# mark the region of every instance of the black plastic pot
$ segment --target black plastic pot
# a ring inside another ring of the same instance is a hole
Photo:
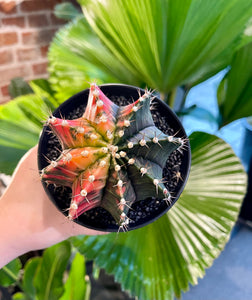
[[[242,123],[244,127],[244,136],[242,144],[241,157],[240,157],[245,169],[248,174],[248,183],[247,192],[242,205],[239,217],[242,221],[247,222],[251,227],[252,225],[252,126],[251,122],[249,123],[247,118],[243,118]],[[252,122],[252,117],[251,120]]]
[[[170,157],[163,171],[163,175],[170,185],[168,190],[172,192],[172,203],[169,205],[164,201],[160,199],[150,198],[142,200],[133,204],[133,209],[129,211],[128,217],[132,220],[129,224],[128,230],[136,229],[146,225],[154,221],[167,212],[178,199],[185,186],[189,174],[191,159],[191,155],[189,142],[187,142],[187,149],[183,151],[183,154],[176,150]],[[186,138],[186,134],[178,118],[170,108],[161,100],[155,97],[152,113],[153,119],[156,125],[159,129],[167,134],[176,134],[177,137]],[[98,207],[87,212],[78,217],[75,222],[89,228],[103,231],[114,232],[118,231],[118,226],[108,212],[102,208]],[[100,87],[104,94],[118,105],[126,105],[139,98],[139,90],[143,95],[145,91],[133,86],[115,84],[100,85]],[[88,99],[89,89],[87,89],[73,96],[58,107],[53,114],[56,117],[70,119],[74,119],[82,116]],[[49,133],[49,128],[45,125],[40,139],[38,153],[38,165],[40,170],[48,165],[48,161],[46,158],[53,160],[59,155],[58,149],[60,146],[56,137]],[[66,215],[71,199],[71,190],[67,188],[61,187],[56,188],[52,185],[47,186],[44,182],[43,185],[49,197],[60,211]],[[170,172],[174,167],[179,168],[180,178],[174,178],[174,174]]]

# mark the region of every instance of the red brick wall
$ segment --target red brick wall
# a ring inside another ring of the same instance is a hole
[[[64,22],[56,18],[52,13],[55,5],[65,1],[61,0],[0,0],[0,104],[9,100],[8,87],[10,80],[14,77],[22,77],[27,80],[38,78],[43,78],[47,77],[47,52],[49,44],[54,34],[57,30]]]

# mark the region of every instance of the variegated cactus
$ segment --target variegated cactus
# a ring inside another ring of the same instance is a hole
[[[153,97],[151,92],[146,91],[144,95],[139,95],[139,99],[133,103],[126,106],[119,107],[106,97],[96,84],[91,84],[86,110],[81,118],[70,120],[62,119],[52,116],[48,119],[47,124],[60,141],[63,150],[60,156],[41,171],[41,179],[48,184],[72,187],[72,197],[68,217],[71,221],[94,207],[100,206],[107,210],[117,222],[119,228],[126,229],[129,222],[128,213],[133,203],[153,196],[162,199],[168,203],[171,203],[171,195],[165,187],[162,172],[169,155],[176,149],[183,148],[185,143],[183,139],[172,136],[168,136],[155,127],[150,110],[150,104]]]

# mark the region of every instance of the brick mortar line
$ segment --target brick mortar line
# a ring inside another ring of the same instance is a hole
[[[39,76],[41,75],[39,74],[35,74],[33,70],[33,66],[30,63],[35,64],[31,62],[29,63],[24,64],[9,68],[10,71],[20,68],[25,68],[25,71],[26,69],[28,73],[26,77],[25,75],[24,78],[31,76]],[[11,79],[3,79],[0,81],[0,85],[1,87],[9,84],[11,80]],[[40,64],[47,63],[47,61],[38,61],[40,62],[36,62],[35,65]],[[1,68],[0,72],[5,71],[6,71],[6,68],[2,69]],[[19,75],[15,76],[18,77],[20,77],[20,75]],[[14,75],[12,78],[16,78],[15,77]],[[44,72],[41,74],[45,74]],[[48,71],[45,72],[48,73]],[[47,67],[46,70],[48,69]]]
[[[46,42],[41,41],[40,43],[28,44],[24,44],[22,41],[22,33],[26,32],[27,33],[36,33],[45,30],[43,29],[41,30],[38,28],[34,30],[28,30],[30,31],[24,30],[23,32],[23,30],[19,28],[19,30],[13,31],[12,32],[18,33],[17,34],[17,43],[11,44],[12,45],[1,46],[1,51],[13,49],[19,47],[17,48],[22,48],[26,49],[31,48],[38,46],[39,47],[48,45],[48,43]],[[57,26],[54,26],[46,28],[46,30],[56,30],[56,31],[61,27]],[[52,38],[52,39],[54,38],[56,33],[55,33]],[[2,31],[0,32],[1,34],[2,32]],[[11,32],[10,31],[6,31],[9,32]]]
[[[22,76],[23,75],[19,75],[19,73],[18,72],[15,77],[15,74],[10,80],[9,78],[5,80],[6,79],[2,79],[1,82],[1,87],[5,86],[10,84],[11,80],[12,79],[16,77],[21,77],[25,79],[28,78],[34,78],[36,75],[38,78],[44,74],[48,74],[48,71],[46,67],[46,72],[42,72],[41,74],[35,74],[32,66],[30,65],[32,64],[24,64],[21,66],[17,66],[16,68],[12,68],[10,69],[14,69],[22,67],[26,69],[27,74]],[[46,62],[38,62],[38,64],[42,64]],[[0,70],[1,72],[4,70]],[[5,68],[4,71],[6,70]]]
[[[36,15],[43,14],[47,12],[51,14],[53,14],[54,10],[52,9],[53,10],[48,9],[44,9],[44,10],[35,11],[25,12],[21,11],[16,13],[9,14],[3,13],[5,12],[0,12],[0,17],[6,16],[8,18],[23,16]],[[42,0],[40,1],[45,1],[43,0]]]
[[[51,19],[52,12],[50,11],[46,11],[43,13],[39,12],[21,15],[16,14],[18,15],[12,16],[4,15],[4,17],[0,15],[1,21],[5,19],[13,19],[21,17],[24,18],[24,27],[19,26],[14,24],[15,25],[7,25],[2,23],[4,22],[1,22],[1,29],[5,28],[6,27],[16,27],[24,29],[25,28],[30,28],[29,23],[29,17],[35,17],[42,16],[46,16],[46,18],[49,24],[49,25],[46,26],[64,26],[64,23],[60,24],[53,24],[52,20]],[[55,15],[53,16],[56,18],[57,18]],[[63,19],[58,19],[59,21]]]
[[[19,67],[26,64],[35,63],[33,62],[39,63],[43,63],[48,62],[48,59],[43,57],[40,57],[40,58],[33,60],[27,60],[15,62],[6,64],[6,65],[0,65],[0,71],[6,70],[6,69],[7,64],[9,69],[13,67],[13,66],[15,67]]]
[[[16,50],[23,50],[38,49],[38,50],[42,47],[49,46],[50,43],[48,43],[42,44],[44,43],[40,44],[27,45],[19,44],[14,44],[17,46],[7,46],[1,47],[0,52],[3,52],[7,50],[11,52]]]
[[[36,15],[42,14],[43,12],[43,14],[47,12],[51,14],[55,14],[53,12],[53,10],[48,9],[44,10],[46,9],[43,10],[27,12],[20,12],[9,14],[5,14],[7,13],[0,12],[0,15],[1,17],[6,16],[7,18],[23,16]]]
[[[7,25],[1,28],[0,34],[1,33],[6,33],[10,32],[10,28],[12,32],[17,32],[15,31],[21,32],[19,31],[32,33],[34,32],[41,31],[49,29],[58,29],[62,27],[62,25],[56,25],[50,24],[48,25],[47,25],[39,27],[19,27],[16,25]]]

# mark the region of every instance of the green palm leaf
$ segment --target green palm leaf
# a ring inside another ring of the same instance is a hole
[[[207,267],[211,266],[213,261],[221,252],[229,238],[231,229],[236,220],[243,197],[246,190],[246,175],[239,161],[228,144],[216,137],[205,133],[195,133],[190,136],[192,152],[192,169],[187,185],[180,199],[168,213],[157,221],[146,227],[130,232],[97,237],[79,237],[73,239],[75,246],[89,258],[94,259],[98,266],[106,269],[106,271],[115,275],[115,279],[122,284],[123,289],[128,290],[142,300],[166,300],[181,296],[181,292],[189,289],[189,283],[196,284],[198,278],[203,276]]]
[[[22,267],[19,258],[17,258],[10,262],[0,270],[0,285],[6,287],[7,287],[12,284],[17,283],[19,279],[20,273]]]
[[[57,97],[66,99],[78,92],[88,87],[88,82],[99,80],[98,83],[111,82],[139,83],[139,81],[134,77],[127,70],[110,52],[107,48],[103,46],[99,39],[93,32],[83,16],[77,18],[62,29],[58,31],[51,45],[49,53],[50,66],[49,69],[51,74],[50,81],[53,87],[58,93]]]
[[[230,63],[232,55],[239,45],[245,26],[252,15],[252,0],[224,0],[202,1],[195,0],[177,1],[160,0],[156,1],[142,0],[130,0],[80,1],[85,15],[90,25],[99,37],[102,42],[111,52],[118,61],[132,74],[133,78],[137,78],[163,93],[167,93],[177,86],[185,84],[190,85],[205,79]]]
[[[37,144],[40,132],[43,125],[42,121],[46,119],[46,111],[48,111],[47,107],[41,98],[33,94],[21,96],[1,106],[0,107],[0,173],[11,174],[20,159],[28,149]]]
[[[71,247],[69,242],[65,241],[46,249],[44,253],[41,261],[38,267],[34,277],[33,282],[36,292],[36,299],[41,300],[58,300],[64,292],[63,280],[63,276],[67,266],[71,253]]]
[[[53,93],[50,89],[46,80],[33,80],[30,84],[33,90],[37,94],[31,94],[20,96],[13,100],[5,104],[0,106],[0,172],[8,174],[12,173],[17,163],[24,153],[32,147],[37,144],[43,125],[43,121],[47,119],[49,114],[59,105],[59,102],[54,99]]]
[[[46,112],[47,107],[44,102],[40,98],[33,94],[21,96],[12,101],[0,106],[0,141],[1,145],[10,147],[14,147],[20,149],[28,149],[36,144],[38,136],[41,130],[42,126],[42,120],[45,120]],[[40,119],[40,126],[38,123]]]
[[[220,126],[223,126],[235,120],[243,117],[247,117],[252,115],[252,43],[251,43],[239,50],[235,55],[231,64],[231,68],[230,70],[223,79],[218,89],[218,100],[221,117],[220,120]]]
[[[77,252],[71,264],[71,268],[66,282],[64,285],[64,292],[62,296],[61,296],[59,300],[82,300],[86,299],[85,297],[86,293],[88,296],[88,283],[86,283],[85,278],[86,271],[85,268],[85,260],[84,256]]]

